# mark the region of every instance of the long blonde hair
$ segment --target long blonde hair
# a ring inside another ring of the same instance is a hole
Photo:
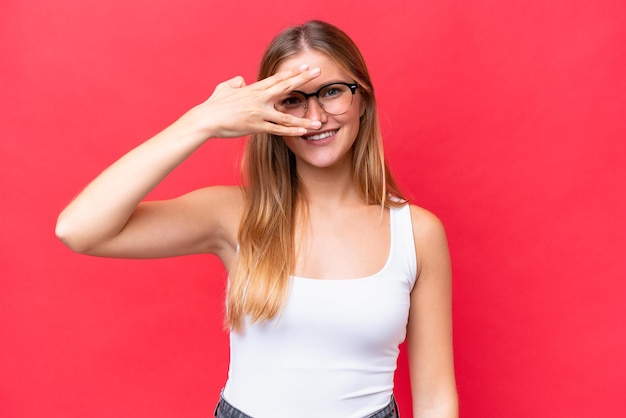
[[[293,271],[296,259],[294,238],[297,207],[305,198],[296,170],[296,159],[281,137],[267,134],[251,135],[247,143],[242,164],[245,197],[244,212],[238,235],[239,252],[230,275],[227,297],[227,322],[231,329],[238,331],[242,329],[244,317],[253,322],[268,320],[275,317],[283,307],[289,287],[289,278]],[[258,80],[271,76],[284,60],[305,50],[313,50],[324,53],[333,59],[354,78],[359,85],[359,91],[365,104],[365,111],[361,117],[359,130],[353,148],[353,176],[356,189],[366,203],[390,207],[404,204],[405,200],[390,173],[385,162],[374,91],[364,59],[353,41],[342,31],[333,25],[319,21],[311,21],[299,26],[290,27],[279,34],[269,45],[262,58],[258,74]]]

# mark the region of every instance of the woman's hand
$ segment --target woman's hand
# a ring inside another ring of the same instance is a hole
[[[219,84],[215,89],[212,95],[206,101],[190,110],[185,116],[191,118],[207,131],[207,137],[230,138],[256,133],[266,133],[281,136],[299,136],[305,134],[308,129],[316,129],[320,128],[320,122],[303,118],[299,118],[277,111],[273,106],[279,98],[305,84],[320,74],[319,68],[310,69],[305,64],[299,68],[281,72],[273,75],[263,80],[247,85],[241,75]]]

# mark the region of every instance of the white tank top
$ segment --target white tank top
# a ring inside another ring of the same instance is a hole
[[[378,273],[364,278],[341,280],[326,280],[291,277],[290,291],[283,313],[273,320],[254,324],[247,321],[241,333],[230,332],[230,366],[223,396],[234,407],[255,418],[362,418],[386,406],[390,400],[400,343],[405,340],[411,292],[416,276],[416,258],[409,204],[399,208],[390,208],[391,246],[386,264]]]

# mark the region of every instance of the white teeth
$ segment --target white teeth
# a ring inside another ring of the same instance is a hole
[[[330,131],[315,135],[308,136],[302,137],[305,139],[311,141],[316,141],[324,139],[329,137],[333,135],[338,131],[336,130],[332,130],[334,131]]]

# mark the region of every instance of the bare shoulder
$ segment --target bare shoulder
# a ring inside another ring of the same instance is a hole
[[[410,207],[412,223],[416,246],[431,245],[442,240],[446,241],[446,234],[444,226],[440,219],[433,213],[419,206],[411,204]]]
[[[225,251],[230,252],[236,248],[237,242],[237,235],[243,212],[244,195],[240,186],[210,186],[193,191],[181,197],[181,202],[184,206],[186,200],[190,206],[191,216],[199,221],[198,225],[203,225],[208,237],[212,237],[212,243],[215,247],[210,251],[219,255]]]
[[[195,253],[211,253],[223,258],[225,254],[231,254],[236,247],[237,234],[243,206],[243,197],[241,189],[235,186],[212,186],[195,190],[169,200],[142,202],[129,221],[121,237],[130,244],[122,246],[124,253],[144,257],[157,257],[181,255]]]
[[[183,200],[187,200],[191,203],[201,206],[211,203],[213,207],[234,210],[239,209],[243,207],[243,192],[240,186],[211,186],[192,191],[183,196]]]
[[[243,206],[244,198],[242,189],[238,186],[212,186],[195,190],[180,197],[180,202],[182,206],[187,206],[189,211],[195,212],[194,219],[202,219],[213,224],[212,227],[219,230],[226,237],[234,237],[238,229],[243,211]]]
[[[449,259],[449,254],[447,238],[444,226],[440,219],[433,213],[425,209],[415,205],[410,205],[411,214],[418,269],[418,276],[424,276],[425,271],[430,272],[436,270],[448,274],[450,260]]]

